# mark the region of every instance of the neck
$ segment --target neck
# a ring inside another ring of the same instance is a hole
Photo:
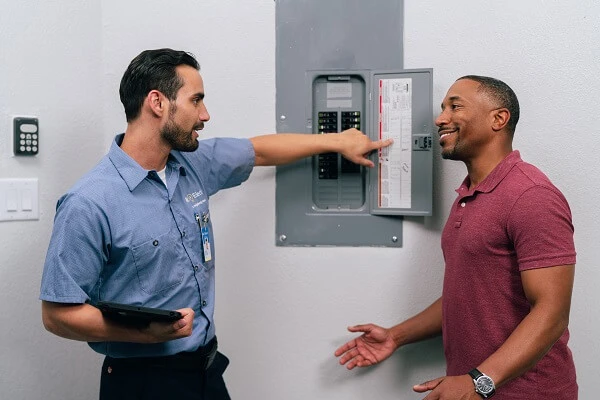
[[[509,145],[499,150],[489,151],[480,153],[477,157],[466,161],[464,161],[467,168],[470,184],[469,189],[472,190],[482,182],[494,169],[502,160],[512,152],[512,146]]]
[[[132,122],[128,124],[123,141],[120,146],[122,150],[135,160],[141,167],[147,170],[152,170],[161,171],[165,166],[171,149],[160,138],[160,133],[158,127],[147,126],[141,123]]]

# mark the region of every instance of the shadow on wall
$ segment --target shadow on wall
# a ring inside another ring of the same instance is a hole
[[[445,375],[446,366],[443,351],[443,346],[441,336],[403,347],[382,363],[374,366],[363,368],[356,368],[350,371],[336,362],[332,364],[331,360],[324,361],[321,365],[321,377],[320,386],[327,391],[342,391],[344,386],[356,385],[352,382],[359,382],[361,390],[372,394],[372,398],[379,398],[374,391],[382,390],[393,399],[404,398],[413,394],[412,387],[416,384]],[[437,371],[437,375],[430,377],[431,371]]]
[[[399,376],[405,376],[412,377],[411,382],[404,382],[412,391],[412,386],[419,383],[445,375],[446,364],[444,354],[442,338],[438,337],[407,346],[397,351],[398,356]],[[425,376],[433,370],[439,370],[440,376]]]

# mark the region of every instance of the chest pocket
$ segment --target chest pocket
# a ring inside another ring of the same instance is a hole
[[[180,235],[176,232],[167,232],[151,239],[139,245],[132,248],[132,252],[139,282],[142,290],[147,293],[152,294],[167,290],[176,286],[182,282],[184,274],[184,266],[187,265],[185,257],[185,250],[181,242]]]

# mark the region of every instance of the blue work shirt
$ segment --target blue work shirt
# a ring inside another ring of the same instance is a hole
[[[255,152],[249,139],[219,138],[200,141],[198,150],[191,152],[171,151],[166,166],[166,188],[156,172],[145,170],[119,147],[124,135],[116,136],[107,155],[87,174],[83,177],[58,201],[53,231],[45,261],[40,299],[60,303],[77,303],[107,301],[167,309],[192,308],[196,313],[191,337],[155,344],[145,344],[118,342],[96,342],[88,344],[97,352],[115,357],[171,355],[183,351],[193,351],[214,337],[215,259],[214,239],[209,211],[209,197],[222,189],[239,185],[248,178],[254,166]],[[200,223],[196,220],[203,217],[207,222],[212,259],[205,262]]]

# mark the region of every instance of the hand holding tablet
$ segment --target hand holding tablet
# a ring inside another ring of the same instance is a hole
[[[153,321],[160,322],[173,322],[184,317],[181,313],[177,311],[157,308],[144,307],[104,301],[100,301],[95,306],[101,310],[105,317],[109,318],[121,323],[139,325],[146,325]]]

